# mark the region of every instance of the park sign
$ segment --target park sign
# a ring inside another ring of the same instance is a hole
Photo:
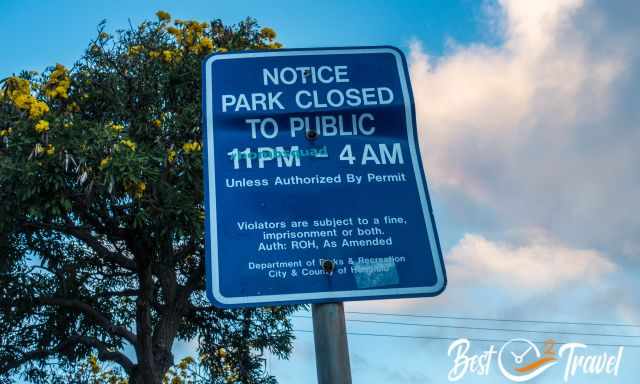
[[[203,99],[207,293],[210,300],[219,307],[234,307],[429,296],[441,293],[447,282],[419,150],[412,93],[405,58],[401,51],[392,47],[355,47],[233,52],[210,55],[203,62]]]

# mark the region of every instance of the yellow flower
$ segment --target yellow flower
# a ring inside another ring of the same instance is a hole
[[[161,10],[157,12],[156,11],[156,15],[160,21],[167,21],[171,19],[171,17],[169,13]]]
[[[225,53],[223,52],[228,52],[228,49],[223,47],[220,47],[216,50],[219,52]]]
[[[56,64],[55,68],[52,72],[47,82],[44,86],[45,95],[50,98],[60,97],[60,98],[64,99],[68,98],[68,91],[71,85],[71,81],[68,75],[69,71],[61,64]]]
[[[35,129],[37,133],[41,133],[46,132],[49,130],[49,122],[45,120],[41,120],[35,125]]]
[[[128,51],[129,55],[136,55],[142,52],[143,48],[143,46],[139,45],[135,45],[130,47],[129,47]]]
[[[163,60],[167,63],[171,63],[173,60],[173,52],[168,50],[164,50],[162,53],[163,57]]]
[[[52,144],[48,144],[48,146],[46,148],[46,154],[50,156],[52,156],[55,152],[55,148]]]
[[[88,359],[88,360],[92,373],[96,374],[100,372],[101,368],[97,361],[97,359],[95,356],[91,355]]]
[[[39,118],[50,111],[48,105],[45,103],[41,101],[36,100],[30,105],[29,110],[29,117],[34,120]]]
[[[261,37],[265,38],[271,41],[272,40],[276,38],[276,34],[274,30],[270,28],[266,27],[264,28],[262,28],[262,30],[260,32]]]
[[[38,142],[35,146],[34,150],[36,154],[37,155],[38,155],[44,152],[45,150],[43,146],[39,143]]]
[[[125,140],[121,140],[120,143],[121,144],[129,148],[131,151],[135,151],[137,147],[136,143],[128,139],[123,139]]]
[[[109,128],[116,133],[119,133],[123,131],[124,130],[124,126],[120,124],[110,123],[107,126],[107,128]]]
[[[153,59],[155,59],[159,57],[160,56],[160,52],[156,51],[150,51],[149,53],[149,57]]]
[[[202,47],[200,45],[196,44],[194,45],[190,45],[189,47],[189,51],[195,54],[200,54],[201,50],[202,52]]]
[[[225,349],[226,348],[220,347],[222,348],[219,348],[216,354],[217,356],[222,358],[226,357],[227,353]]]
[[[209,37],[205,37],[201,40],[200,44],[203,49],[208,52],[212,50],[213,50],[213,42]]]
[[[15,103],[17,97],[22,96],[30,96],[31,84],[28,80],[20,78],[14,76],[7,79],[5,84],[7,88],[7,96]]]
[[[175,150],[169,150],[167,158],[169,163],[173,163],[175,161],[176,155],[177,154]]]
[[[7,128],[9,129],[1,130],[0,131],[0,137],[5,137],[11,134],[12,132],[12,128]]]
[[[16,108],[29,111],[29,118],[35,120],[41,118],[45,113],[49,112],[49,108],[47,104],[38,100],[33,96],[31,94],[31,84],[28,80],[12,77],[6,81],[7,87],[6,95]]]
[[[68,129],[69,128],[73,127],[73,122],[66,122],[68,123],[64,123],[63,126],[63,127]]]
[[[152,121],[152,125],[153,125],[157,128],[159,128],[162,124],[161,120],[157,119],[156,119]]]
[[[67,106],[67,112],[78,112],[81,110],[76,102],[73,102]]]
[[[146,189],[146,184],[142,181],[141,181],[137,183],[136,188],[135,196],[140,199],[143,195]]]
[[[168,27],[166,31],[175,36],[178,36],[180,34],[180,30],[174,27]]]
[[[110,163],[112,159],[112,156],[107,156],[107,157],[101,160],[100,163],[100,167],[101,169],[105,169]]]
[[[188,142],[183,145],[183,150],[187,153],[196,152],[201,150],[201,144],[196,141],[192,141],[194,142]]]
[[[186,370],[194,361],[193,357],[187,356],[180,361],[178,365],[177,365],[179,369],[184,370]]]
[[[16,107],[20,109],[28,109],[30,106],[34,98],[29,94],[15,94],[14,99],[13,97],[13,102]]]
[[[64,87],[62,86],[58,86],[55,88],[55,92],[60,96],[63,98],[67,98],[68,96]]]
[[[189,25],[189,28],[197,34],[201,34],[207,28],[208,24],[206,23],[200,23],[195,21],[191,21]]]

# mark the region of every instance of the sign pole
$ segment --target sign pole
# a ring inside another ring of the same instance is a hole
[[[329,303],[313,304],[312,309],[313,325],[316,359],[318,384],[352,384],[351,376],[345,318],[344,307],[342,302]]]

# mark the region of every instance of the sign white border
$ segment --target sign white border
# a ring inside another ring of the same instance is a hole
[[[207,158],[209,211],[207,217],[209,221],[209,253],[211,260],[209,264],[211,281],[212,287],[208,290],[219,303],[232,306],[253,305],[292,301],[298,302],[346,298],[373,299],[380,296],[401,296],[407,296],[436,293],[444,289],[445,281],[443,267],[435,238],[433,225],[430,214],[425,184],[420,171],[420,164],[415,143],[413,120],[413,103],[410,97],[402,59],[398,51],[392,48],[381,47],[379,48],[329,49],[293,50],[221,54],[208,57],[204,62],[205,78],[205,98],[204,103],[206,116]],[[415,177],[427,230],[427,234],[436,274],[436,284],[432,286],[404,288],[386,288],[345,291],[336,291],[233,297],[223,296],[220,290],[220,279],[217,267],[219,262],[218,247],[217,215],[214,154],[214,135],[212,97],[213,93],[212,86],[212,65],[215,61],[241,58],[316,55],[371,54],[386,53],[393,55],[396,61],[404,101],[408,143]]]

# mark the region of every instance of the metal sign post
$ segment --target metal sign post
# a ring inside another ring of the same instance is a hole
[[[337,303],[329,303],[315,304],[312,306],[314,338],[318,384],[351,384],[351,376],[348,347],[344,309],[343,303],[339,302]]]

